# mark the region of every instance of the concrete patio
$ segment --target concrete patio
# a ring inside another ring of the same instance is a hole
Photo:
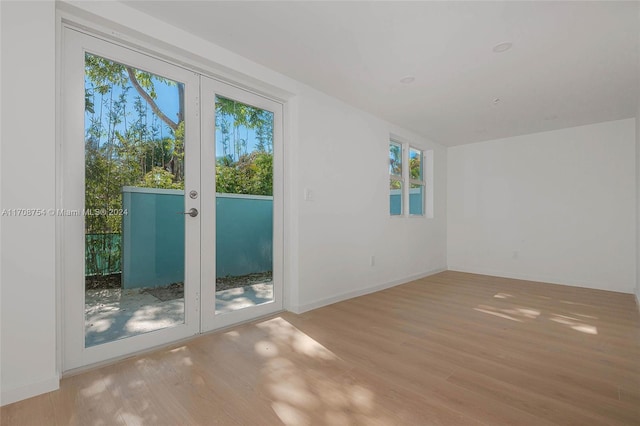
[[[162,300],[155,296],[145,289],[101,289],[97,290],[86,290],[85,305],[85,348],[177,325],[184,322],[184,297],[180,297],[169,300]],[[265,282],[229,289],[216,292],[216,314],[221,314],[262,304],[273,300],[273,282]]]

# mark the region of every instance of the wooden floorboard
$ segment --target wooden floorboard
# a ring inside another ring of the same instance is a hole
[[[288,313],[205,336],[181,344],[61,380],[60,390],[0,408],[1,425],[320,425],[640,425],[640,317],[633,295],[448,271],[406,284],[297,315]]]

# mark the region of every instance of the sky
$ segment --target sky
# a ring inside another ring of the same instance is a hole
[[[178,89],[176,82],[172,84],[157,79],[153,79],[155,90],[157,94],[155,101],[162,112],[173,121],[177,121],[177,115],[179,110]],[[102,120],[103,126],[106,130],[108,123],[108,113],[109,107],[122,93],[122,89],[118,86],[113,86],[111,92],[104,95],[94,92],[93,100],[95,115],[85,111],[85,131],[89,128],[92,116],[99,118],[102,105]],[[171,135],[171,129],[157,117],[143,99],[147,112],[147,120],[148,126],[155,124],[158,128],[158,137],[167,137]],[[139,96],[138,92],[131,85],[126,94],[126,107],[128,124],[137,119],[137,114],[134,108],[135,101]],[[237,137],[248,141],[247,146],[248,152],[254,151],[257,141],[255,131],[238,125]],[[221,157],[223,152],[220,129],[216,129],[216,157]],[[85,89],[91,89],[91,82],[85,77]],[[125,124],[124,122],[116,126],[120,131],[124,132]],[[106,138],[102,137],[101,143],[105,142]],[[232,120],[228,120],[231,129]]]

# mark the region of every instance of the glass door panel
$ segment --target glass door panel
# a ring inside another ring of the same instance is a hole
[[[184,323],[184,253],[185,217],[181,214],[184,208],[184,84],[88,53],[85,59],[85,347],[92,346]]]
[[[203,242],[213,238],[209,253],[202,258],[215,258],[213,265],[201,274],[207,278],[208,286],[202,301],[203,325],[204,330],[217,328],[277,311],[282,309],[282,296],[281,181],[280,169],[282,105],[254,94],[211,79],[202,78],[203,153],[211,147],[201,170],[208,169],[213,176],[209,181],[203,179],[202,187],[215,201],[211,203],[213,214],[209,217],[203,216]]]
[[[196,74],[130,50],[65,28],[63,159],[63,204],[65,212],[61,229],[64,233],[64,335],[65,345],[63,370],[68,370],[133,352],[199,333],[200,217],[183,214],[191,209],[200,210],[200,199],[185,196],[185,191],[200,191],[200,130],[197,106],[200,80]]]
[[[224,313],[273,302],[273,136],[274,113],[220,96],[215,97],[216,120],[215,124],[216,160],[216,298],[215,307],[216,313]]]
[[[63,372],[119,357],[281,310],[283,305],[282,288],[283,243],[282,104],[69,28],[64,28],[61,175],[60,206],[65,213],[58,220],[63,290]]]

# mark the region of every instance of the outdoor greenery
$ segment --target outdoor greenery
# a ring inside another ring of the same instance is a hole
[[[107,213],[122,210],[122,186],[133,186],[172,189],[184,189],[184,140],[185,136],[184,115],[184,85],[92,54],[85,55],[85,210],[103,213],[85,215],[86,251],[86,275],[108,274],[119,270],[121,250],[122,215]],[[273,155],[273,115],[269,112],[218,96],[216,100],[216,128],[222,149],[216,161],[216,176],[217,192],[263,195],[272,195]],[[159,99],[159,90],[174,87],[178,93],[175,117],[171,118],[165,100]]]
[[[402,177],[402,146],[392,142],[389,146],[389,171],[391,175]],[[409,158],[409,174],[410,179],[421,180],[421,155]],[[401,189],[401,181],[392,179],[390,182],[390,189]]]

